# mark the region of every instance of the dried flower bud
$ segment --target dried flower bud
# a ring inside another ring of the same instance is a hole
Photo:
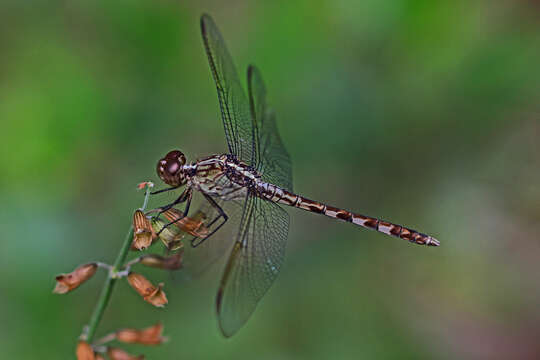
[[[136,210],[133,216],[133,221],[134,237],[132,246],[139,250],[144,250],[152,244],[153,237],[155,236],[150,222],[148,218],[144,214],[141,210]]]
[[[143,276],[139,274],[135,273],[130,273],[128,276],[128,281],[132,288],[136,291],[142,296],[144,300],[157,307],[162,307],[169,302],[168,301],[165,294],[163,290],[162,291],[163,284],[160,284],[156,287],[148,280]]]
[[[183,213],[177,209],[171,208],[163,213],[163,214],[167,220],[171,222],[177,220],[174,224],[175,226],[184,232],[186,232],[191,235],[202,238],[208,235],[208,229],[203,225],[203,221],[206,219],[206,215],[203,212],[199,211],[192,217],[183,217]]]
[[[95,356],[95,360],[105,360],[105,358],[100,354],[96,354]]]
[[[75,289],[83,283],[94,275],[97,269],[97,264],[93,263],[89,263],[80,266],[76,268],[73,272],[67,274],[63,274],[56,276],[56,285],[52,293],[63,294],[69,292]]]
[[[116,340],[126,343],[135,343],[145,345],[158,345],[162,343],[168,339],[162,336],[163,325],[159,323],[155,325],[141,330],[133,329],[122,329],[116,332]]]
[[[183,247],[182,239],[186,233],[182,231],[175,227],[171,226],[164,228],[166,223],[159,219],[152,219],[152,226],[155,232],[158,233],[160,232],[159,237],[168,250],[172,251],[177,250]]]
[[[117,331],[115,335],[117,340],[121,342],[128,343],[138,343],[139,335],[139,330],[127,328],[126,329],[122,329]]]
[[[94,352],[92,348],[87,342],[83,341],[79,341],[78,346],[77,344],[76,352],[77,360],[95,360],[96,358]]]
[[[156,287],[148,280],[144,276],[137,273],[131,272],[128,276],[128,281],[131,286],[142,296],[147,296],[153,292]]]
[[[145,188],[146,187],[152,188],[154,185],[154,183],[150,182],[146,181],[148,182],[142,182],[137,185],[138,189],[141,190]]]
[[[144,298],[144,300],[157,307],[164,307],[168,302],[168,300],[164,291],[162,290],[164,285],[163,283],[160,283],[154,292],[148,296]]]
[[[108,355],[111,360],[144,360],[144,355],[135,356],[128,353],[123,350],[118,348],[110,347],[107,352]]]
[[[150,254],[145,256],[141,258],[140,263],[147,266],[169,270],[177,270],[182,268],[183,262],[183,249],[179,249],[181,250],[177,253],[167,257],[165,257],[155,254]]]

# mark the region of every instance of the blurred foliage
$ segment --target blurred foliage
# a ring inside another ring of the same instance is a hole
[[[77,337],[92,312],[104,274],[67,296],[53,295],[54,275],[91,260],[113,261],[129,223],[132,209],[140,205],[142,194],[134,192],[137,181],[156,180],[155,161],[171,148],[181,148],[189,158],[225,151],[216,95],[200,38],[198,20],[203,11],[209,12],[219,24],[243,78],[247,63],[257,63],[265,77],[283,137],[293,159],[296,191],[306,196],[417,228],[441,239],[442,248],[422,248],[299,211],[293,211],[287,259],[281,275],[246,326],[233,338],[225,341],[217,330],[213,302],[219,269],[200,280],[187,282],[157,271],[149,273],[164,283],[171,304],[163,311],[154,310],[123,283],[117,288],[98,333],[104,334],[119,327],[144,327],[161,319],[172,342],[156,348],[131,347],[153,359],[274,359],[473,358],[477,359],[540,358],[540,323],[538,273],[540,217],[540,45],[540,8],[535,1],[444,1],[406,0],[388,1],[318,0],[250,2],[238,1],[1,1],[0,8],[0,119],[3,128],[0,146],[0,225],[4,231],[0,248],[0,306],[2,358],[22,359],[73,357]]]

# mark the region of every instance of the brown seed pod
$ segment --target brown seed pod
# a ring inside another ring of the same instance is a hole
[[[77,360],[95,360],[96,358],[94,352],[92,348],[87,342],[83,341],[79,341],[79,342],[76,348],[76,352]]]
[[[133,216],[133,224],[134,236],[132,246],[136,249],[143,250],[149,247],[152,243],[153,239],[155,236],[152,226],[149,219],[147,218],[141,210],[136,210]]]
[[[52,293],[63,294],[69,292],[75,289],[94,275],[98,267],[96,263],[89,263],[87,264],[81,265],[72,272],[67,274],[63,274],[56,276],[56,285]]]
[[[135,273],[130,273],[128,276],[128,281],[132,288],[136,291],[142,296],[144,300],[157,307],[162,307],[168,303],[166,296],[163,290],[162,291],[163,284],[160,284],[156,287],[147,279],[142,275]]]
[[[111,360],[144,360],[144,355],[134,356],[119,348],[110,347],[107,351],[107,354]]]
[[[116,340],[126,343],[135,343],[145,345],[158,345],[162,343],[168,339],[162,336],[163,325],[159,323],[149,327],[141,330],[137,329],[122,329],[116,332]]]
[[[170,256],[166,257],[155,254],[150,254],[142,257],[140,261],[141,264],[151,267],[164,269],[169,270],[177,270],[183,267],[183,255],[184,251],[181,248],[180,251]]]

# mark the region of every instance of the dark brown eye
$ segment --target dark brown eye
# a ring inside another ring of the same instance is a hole
[[[170,162],[167,166],[167,167],[166,171],[170,174],[174,174],[178,171],[179,167],[179,166],[178,162]]]
[[[158,161],[157,167],[156,169],[159,177],[166,183],[172,186],[179,186],[182,182],[182,178],[180,170],[182,166],[186,164],[186,159],[183,153],[178,150],[173,150],[166,154],[166,156]]]

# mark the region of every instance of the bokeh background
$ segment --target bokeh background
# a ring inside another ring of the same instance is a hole
[[[252,2],[234,1],[0,1],[0,277],[0,348],[3,359],[73,359],[76,339],[90,315],[104,278],[103,272],[72,294],[53,296],[54,276],[89,260],[113,261],[128,227],[132,211],[141,204],[142,195],[134,190],[138,181],[155,180],[155,161],[170,149],[181,148],[190,160],[226,149],[216,95],[199,34],[199,14],[209,12],[220,26],[243,79],[247,63],[257,63],[265,77],[282,136],[293,160],[295,190],[311,198],[416,228],[442,240],[441,248],[425,248],[293,209],[287,257],[280,276],[245,327],[231,339],[225,340],[218,331],[213,304],[220,268],[193,282],[158,272],[144,272],[155,281],[164,281],[170,304],[163,310],[152,308],[121,281],[98,330],[98,337],[120,327],[144,327],[161,320],[171,341],[157,348],[126,347],[151,359],[456,359],[540,359],[540,90],[540,6],[534,1],[313,0]]]

